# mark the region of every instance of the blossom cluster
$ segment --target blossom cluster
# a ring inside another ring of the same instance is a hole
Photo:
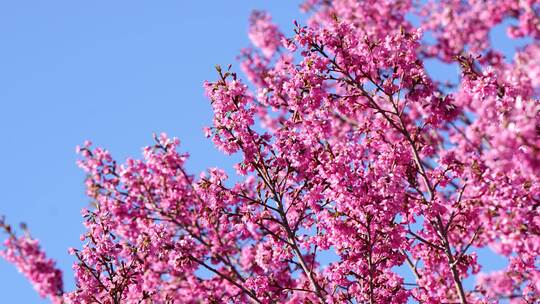
[[[3,243],[5,248],[0,252],[0,256],[17,267],[17,268],[30,282],[41,297],[47,297],[54,303],[62,303],[63,286],[62,273],[56,266],[54,261],[46,256],[45,252],[40,247],[39,242],[28,234],[21,236],[17,236],[9,225],[5,223],[3,217],[0,221],[0,227],[8,234],[8,238]]]
[[[118,164],[108,151],[87,143],[78,150],[82,157],[79,165],[87,174],[86,185],[93,207],[82,211],[87,232],[81,237],[83,246],[70,252],[78,259],[74,266],[76,290],[62,293],[53,265],[35,271],[35,257],[49,262],[39,250],[14,254],[14,240],[8,241],[6,257],[31,279],[41,294],[70,303],[410,303],[537,303],[540,299],[540,72],[539,67],[540,5],[535,1],[429,1],[425,2],[378,0],[306,0],[301,8],[310,14],[306,27],[294,22],[294,36],[286,37],[265,11],[253,12],[248,33],[253,46],[242,51],[240,64],[248,83],[230,69],[217,68],[217,80],[203,84],[214,114],[212,124],[204,132],[222,152],[242,156],[235,168],[238,182],[231,182],[223,169],[213,168],[195,177],[183,169],[188,155],[178,151],[179,141],[164,134],[155,137],[154,144],[144,149],[143,158]],[[527,37],[529,42],[508,59],[488,39],[493,28],[509,21],[508,38]],[[458,83],[445,82],[430,75],[425,65],[431,60],[459,65],[460,75]],[[487,250],[508,260],[506,268],[487,273],[478,251]],[[42,285],[53,276],[52,285]]]

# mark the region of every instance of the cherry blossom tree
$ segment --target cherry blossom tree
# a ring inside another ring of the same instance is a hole
[[[8,234],[2,256],[16,266],[41,295],[56,303],[499,303],[540,303],[540,294],[540,82],[540,2],[533,0],[505,1],[448,0],[432,2],[377,0],[307,0],[301,7],[310,16],[305,26],[294,22],[292,37],[285,36],[264,11],[254,12],[249,20],[249,36],[254,46],[241,52],[240,61],[245,81],[229,68],[217,68],[217,80],[203,84],[214,112],[213,124],[204,131],[223,153],[242,155],[235,169],[240,181],[232,183],[223,169],[214,168],[195,177],[183,169],[188,155],[178,151],[179,140],[160,134],[144,151],[143,157],[118,164],[107,151],[87,143],[78,149],[81,156],[79,165],[87,174],[86,187],[93,206],[82,211],[86,230],[80,247],[69,250],[75,258],[75,290],[64,291],[60,272],[28,232],[18,235],[3,219],[1,225]],[[507,58],[489,42],[490,31],[508,21],[509,38],[527,38],[528,44],[516,50],[513,58]],[[459,66],[458,82],[437,80],[425,70],[428,59]],[[508,260],[507,268],[496,272],[485,272],[477,251],[487,249]]]

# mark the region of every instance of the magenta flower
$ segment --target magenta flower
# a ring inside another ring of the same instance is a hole
[[[421,303],[539,303],[540,299],[540,139],[539,4],[534,1],[431,1],[414,4],[410,1],[307,0],[301,7],[311,14],[306,27],[295,23],[293,38],[284,36],[266,12],[253,12],[248,33],[254,47],[242,50],[241,65],[250,86],[230,69],[217,68],[217,80],[203,84],[213,110],[213,123],[203,131],[223,153],[242,155],[235,167],[239,182],[232,183],[223,169],[212,168],[196,177],[184,171],[188,155],[178,151],[179,141],[164,134],[154,136],[154,144],[145,148],[141,159],[129,159],[121,165],[108,152],[87,142],[76,150],[82,156],[79,165],[87,174],[86,189],[95,206],[83,211],[85,230],[80,247],[69,251],[75,256],[75,290],[63,293],[60,273],[29,236],[17,238],[10,230],[2,256],[15,265],[33,284],[39,294],[59,303],[406,303],[413,301]],[[496,26],[511,19],[510,37],[530,37],[530,43],[508,60],[490,43],[489,32]],[[427,59],[459,65],[460,77],[458,83],[441,83],[425,70]],[[486,274],[479,249],[489,249],[508,260],[508,268]]]

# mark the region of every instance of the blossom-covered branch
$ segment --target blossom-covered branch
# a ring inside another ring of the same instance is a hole
[[[540,300],[540,135],[539,4],[533,1],[401,1],[307,0],[301,8],[311,14],[305,26],[294,22],[294,36],[286,37],[266,12],[256,11],[250,16],[248,34],[254,46],[243,50],[239,58],[247,81],[231,69],[218,66],[216,80],[203,84],[214,114],[205,134],[223,153],[242,156],[235,168],[239,181],[232,183],[223,169],[212,168],[196,177],[186,172],[184,165],[189,156],[178,151],[180,140],[157,134],[152,145],[145,148],[142,159],[130,159],[119,165],[107,151],[87,143],[78,149],[82,157],[78,165],[87,173],[86,186],[93,207],[82,211],[87,232],[82,236],[83,246],[70,252],[75,256],[75,290],[63,293],[60,285],[42,285],[42,277],[26,274],[44,296],[69,303],[405,303],[412,301],[423,303],[534,303]],[[529,37],[527,45],[515,51],[514,59],[507,58],[489,42],[489,32],[510,19],[509,38]],[[460,68],[456,83],[431,76],[425,66],[432,61],[454,64]],[[507,268],[487,274],[477,253],[486,249],[509,260]],[[35,263],[30,253],[13,251],[7,258],[23,270]],[[18,239],[10,234],[8,249]],[[56,274],[52,266],[42,273]],[[39,259],[45,259],[37,249]]]

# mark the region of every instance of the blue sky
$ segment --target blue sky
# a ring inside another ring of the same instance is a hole
[[[248,45],[247,31],[248,17],[252,9],[265,8],[272,13],[274,20],[288,30],[292,29],[292,20],[300,16],[298,8],[300,1],[194,1],[22,1],[0,1],[0,135],[0,214],[6,214],[10,223],[26,222],[51,257],[56,258],[63,271],[68,291],[73,285],[71,267],[73,261],[66,248],[80,246],[79,236],[82,232],[80,209],[88,205],[83,186],[84,174],[76,165],[75,146],[87,139],[109,149],[120,161],[129,156],[140,156],[141,147],[152,143],[152,133],[164,131],[181,139],[182,149],[191,153],[188,169],[194,173],[216,166],[231,168],[232,161],[215,149],[212,143],[203,136],[202,128],[211,122],[210,106],[203,93],[202,82],[215,78],[214,64],[234,64],[241,48]],[[0,258],[0,287],[3,303],[42,303],[30,285],[13,267]]]
[[[248,45],[247,22],[250,11],[256,8],[266,8],[287,33],[291,32],[293,19],[303,20],[298,10],[299,1],[215,1],[211,2],[193,1],[33,1],[19,0],[0,3],[0,133],[0,192],[0,214],[5,214],[10,223],[26,222],[51,257],[55,258],[64,272],[67,291],[73,288],[71,265],[73,261],[66,248],[80,246],[79,236],[82,232],[80,209],[88,205],[89,200],[84,196],[83,173],[76,165],[75,147],[87,139],[110,150],[117,159],[122,160],[129,156],[140,156],[141,147],[152,143],[152,133],[164,131],[181,139],[183,149],[192,155],[187,167],[193,174],[214,166],[230,168],[233,162],[216,150],[210,141],[204,138],[202,128],[211,122],[210,106],[203,94],[202,84],[204,80],[215,78],[214,64],[234,64],[241,48]],[[10,265],[0,259],[0,287],[3,303],[43,303],[27,281]],[[433,65],[428,68],[439,76],[457,75],[455,68]],[[506,47],[506,40],[497,40],[502,45]]]

